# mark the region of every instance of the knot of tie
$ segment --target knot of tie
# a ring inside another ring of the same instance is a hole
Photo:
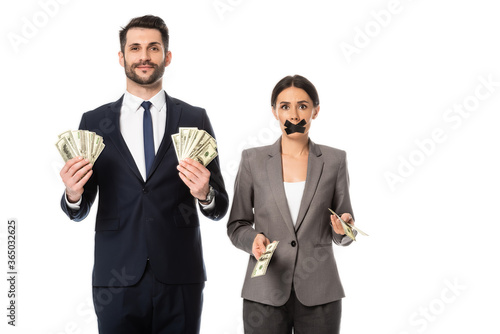
[[[152,104],[150,101],[143,101],[141,105],[144,109],[149,111]]]

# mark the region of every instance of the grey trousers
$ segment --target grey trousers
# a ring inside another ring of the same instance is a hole
[[[341,300],[339,300],[326,304],[309,307],[301,304],[292,289],[291,296],[284,306],[276,307],[255,302],[244,299],[243,306],[243,310],[244,330],[245,334],[291,334],[293,329],[293,334],[338,334],[340,330],[341,310]]]

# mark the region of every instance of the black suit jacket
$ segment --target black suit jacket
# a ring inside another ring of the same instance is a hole
[[[64,194],[61,203],[62,209],[72,220],[81,221],[87,216],[98,192],[98,206],[95,227],[95,258],[93,274],[93,286],[129,286],[135,284],[143,274],[148,258],[156,278],[165,284],[179,284],[200,283],[206,281],[206,275],[202,252],[202,245],[196,203],[188,188],[179,177],[176,167],[178,163],[172,141],[171,135],[178,132],[180,127],[197,127],[205,130],[215,137],[208,117],[205,110],[170,97],[166,96],[167,110],[166,131],[146,181],[144,181],[120,132],[119,119],[123,96],[118,101],[104,105],[83,115],[79,128],[93,131],[102,136],[106,146],[93,167],[93,174],[85,186],[80,210],[74,211],[67,207]],[[228,207],[228,199],[220,169],[219,159],[215,158],[207,167],[211,171],[210,184],[215,190],[215,208],[208,213],[200,211],[210,219],[219,220],[225,215]]]

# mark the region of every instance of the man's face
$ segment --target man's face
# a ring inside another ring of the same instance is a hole
[[[171,55],[170,51],[165,55],[164,46],[162,42],[161,33],[157,29],[133,28],[127,32],[124,51],[119,53],[120,60],[120,64],[124,67],[127,78],[140,85],[145,86],[153,84],[161,80],[166,66],[170,65]]]

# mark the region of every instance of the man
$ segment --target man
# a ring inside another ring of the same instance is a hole
[[[168,48],[168,30],[162,18],[149,15],[132,19],[128,25],[120,31],[120,44],[119,61],[126,73],[126,92],[118,101],[104,105],[83,115],[79,129],[94,131],[102,136],[106,147],[94,165],[79,157],[68,161],[60,172],[66,190],[61,202],[62,209],[72,220],[80,221],[86,218],[99,190],[99,199],[95,229],[95,260],[93,274],[93,299],[100,333],[122,334],[127,333],[199,333],[204,283],[206,279],[196,204],[198,201],[202,213],[210,219],[220,220],[228,209],[228,200],[217,157],[206,167],[194,160],[186,159],[178,164],[171,135],[178,132],[180,127],[199,127],[214,136],[206,111],[168,96],[162,88],[162,79],[165,68],[171,63],[172,55]]]

